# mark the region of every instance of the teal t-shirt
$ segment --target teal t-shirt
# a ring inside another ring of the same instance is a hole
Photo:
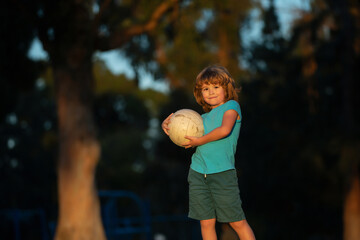
[[[190,167],[195,171],[204,174],[209,174],[221,172],[232,169],[235,169],[235,155],[237,143],[240,131],[242,117],[241,116],[241,112],[239,104],[235,100],[231,100],[213,109],[209,112],[202,115],[204,126],[204,135],[210,132],[214,129],[221,126],[224,113],[229,110],[234,110],[240,115],[240,120],[237,119],[231,132],[227,137],[214,141],[208,143],[197,147],[196,151],[192,156],[192,161]]]

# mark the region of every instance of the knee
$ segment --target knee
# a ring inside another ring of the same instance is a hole
[[[201,220],[200,223],[202,229],[206,229],[215,228],[215,226],[216,220],[214,219],[209,219],[207,220]]]
[[[240,220],[242,221],[232,222],[229,223],[232,228],[236,231],[237,230],[241,230],[248,227],[248,224],[246,220]]]

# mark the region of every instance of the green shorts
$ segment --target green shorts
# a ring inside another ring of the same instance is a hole
[[[216,218],[218,222],[234,222],[246,219],[241,205],[240,192],[239,190],[236,170],[230,170],[218,173],[205,175],[195,171],[190,168],[188,177],[189,187],[189,217],[194,219],[201,220]]]

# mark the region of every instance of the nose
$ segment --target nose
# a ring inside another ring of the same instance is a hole
[[[209,88],[209,94],[213,94],[214,93],[214,89],[213,88]]]

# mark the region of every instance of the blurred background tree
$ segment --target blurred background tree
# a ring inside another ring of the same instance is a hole
[[[51,219],[58,217],[57,239],[73,239],[81,235],[89,239],[103,239],[103,235],[95,186],[101,189],[126,189],[134,191],[150,201],[152,214],[184,214],[187,210],[187,172],[193,150],[187,151],[176,146],[160,131],[160,123],[169,114],[181,108],[191,108],[201,112],[192,95],[193,82],[199,71],[209,64],[217,63],[226,66],[242,88],[240,103],[244,115],[237,153],[240,189],[248,219],[254,229],[258,239],[359,239],[360,200],[359,173],[359,96],[356,91],[359,87],[359,3],[354,0],[343,1],[323,0],[312,1],[310,11],[300,12],[287,37],[283,35],[275,1],[269,1],[269,7],[248,0],[204,1],[111,1],[68,2],[26,1],[17,0],[5,4],[1,11],[1,43],[1,126],[0,176],[7,180],[0,183],[0,191],[6,195],[0,199],[1,208],[45,208]],[[112,49],[121,50],[130,61],[134,77],[113,74],[95,54]],[[246,24],[251,24],[250,13],[253,8],[259,9],[263,24],[261,34],[253,41],[244,46]],[[155,81],[169,83],[169,93],[141,88],[141,75],[144,70],[153,76]],[[49,56],[48,60],[36,61],[28,58],[28,50],[34,37],[38,37]],[[169,239],[181,238],[168,231]],[[68,235],[69,229],[74,229],[73,236]]]
[[[95,85],[93,70],[93,55],[97,49],[107,50],[121,47],[133,37],[142,34],[152,31],[157,26],[160,19],[177,1],[153,1],[151,6],[143,2],[136,2],[126,1],[122,2],[102,1],[76,1],[58,2],[36,1],[32,2],[24,1],[13,1],[6,10],[13,10],[8,14],[14,18],[21,14],[19,21],[30,35],[38,37],[49,57],[54,85],[54,92],[57,108],[58,138],[59,147],[58,151],[57,176],[59,214],[56,230],[55,239],[105,239],[104,231],[101,223],[99,202],[95,185],[95,170],[100,157],[101,149],[97,134],[96,126],[92,108]],[[135,110],[135,117],[146,122],[146,111],[138,114]],[[130,111],[119,99],[117,111]],[[135,104],[132,96],[127,103]],[[137,134],[130,134],[137,138],[142,137]],[[23,52],[29,49],[23,46]],[[14,27],[7,23],[7,28]],[[4,57],[13,57],[6,54]],[[9,16],[7,21],[12,21]],[[136,121],[142,126],[141,121]],[[30,41],[30,37],[26,40]]]

